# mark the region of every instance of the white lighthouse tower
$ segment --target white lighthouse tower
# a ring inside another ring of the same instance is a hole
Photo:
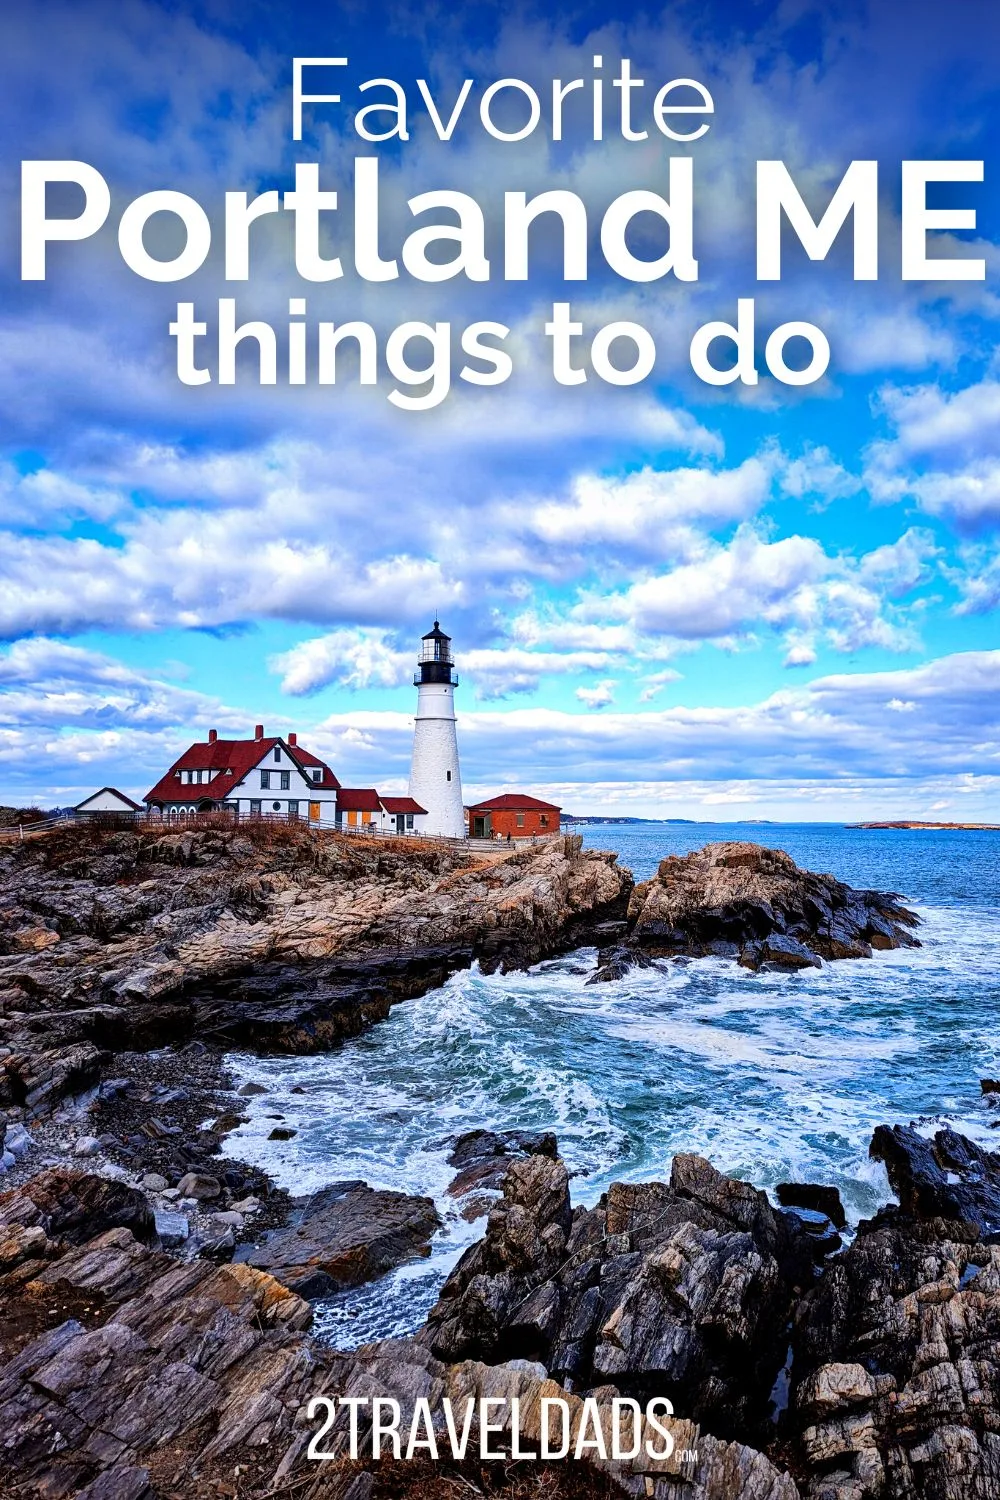
[[[428,833],[460,838],[466,835],[454,705],[454,688],[458,685],[451,649],[451,639],[441,631],[436,619],[433,628],[422,638],[418,669],[414,679],[418,692],[409,788],[410,795],[428,812],[425,828]]]

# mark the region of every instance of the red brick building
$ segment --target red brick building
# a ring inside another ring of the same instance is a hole
[[[469,807],[469,835],[473,837],[505,839],[509,836],[516,839],[546,835],[560,831],[560,807],[523,793],[504,793]]]

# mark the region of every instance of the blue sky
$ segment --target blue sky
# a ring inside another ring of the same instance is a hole
[[[7,7],[1,19],[0,234],[0,801],[66,803],[107,782],[141,796],[183,745],[207,731],[295,730],[351,784],[405,785],[416,642],[436,610],[457,641],[464,776],[472,794],[525,785],[576,810],[706,818],[915,816],[1000,819],[1000,555],[1000,369],[997,356],[997,12],[987,3],[913,4],[501,7],[42,3]],[[448,186],[476,194],[495,245],[505,189],[571,188],[585,201],[594,228],[612,197],[629,188],[665,189],[667,142],[623,142],[611,116],[601,144],[579,129],[556,145],[542,128],[520,145],[491,142],[471,110],[447,146],[436,141],[416,96],[418,76],[450,98],[466,76],[480,89],[511,74],[547,90],[553,77],[592,77],[595,53],[610,71],[626,55],[651,88],[679,75],[703,80],[716,100],[711,132],[693,146],[699,282],[630,284],[593,265],[589,281],[567,285],[543,236],[527,283],[365,284],[350,272],[349,218],[326,231],[348,274],[322,286],[298,279],[285,226],[263,225],[249,282],[226,286],[218,251],[185,283],[153,285],[122,265],[115,225],[136,195],[172,187],[202,202],[218,236],[225,190],[290,188],[295,161],[314,161],[349,205],[352,157],[379,152],[385,241],[398,254],[412,194]],[[433,412],[398,412],[378,387],[183,387],[165,328],[180,297],[208,309],[235,294],[241,316],[283,321],[289,296],[307,296],[310,318],[367,318],[381,334],[406,319],[497,320],[510,327],[516,374],[492,391],[456,384]],[[755,282],[754,162],[780,156],[817,210],[854,157],[880,161],[880,279],[854,283],[847,240],[817,265],[788,243],[781,284]],[[808,318],[830,337],[831,369],[817,386],[709,389],[690,374],[686,347],[700,322],[734,317],[737,297],[755,296],[761,327]],[[903,158],[984,159],[984,184],[937,189],[932,204],[976,206],[977,230],[949,236],[943,252],[986,258],[986,282],[903,283],[899,263],[899,164]],[[19,162],[66,157],[97,166],[113,190],[108,225],[85,244],[53,246],[46,282],[19,280]],[[659,363],[641,386],[556,387],[540,334],[553,300],[568,300],[588,327],[631,318],[655,334]],[[411,140],[375,149],[350,128],[359,82],[388,75],[404,85],[413,104]],[[316,111],[298,147],[289,132],[291,56],[346,55],[342,110]]]

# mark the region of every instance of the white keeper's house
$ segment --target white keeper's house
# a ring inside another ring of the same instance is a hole
[[[423,636],[414,681],[418,691],[408,796],[384,796],[375,788],[343,788],[327,764],[300,746],[295,732],[283,737],[264,736],[264,725],[258,724],[252,739],[223,740],[211,729],[207,741],[191,744],[143,799],[149,815],[167,818],[225,810],[241,818],[276,817],[306,820],[312,824],[395,834],[429,834],[459,839],[468,837],[463,802],[454,697],[457,680],[450,640],[435,619],[432,629]],[[79,814],[129,810],[105,805],[110,796],[122,797],[107,787],[78,807]]]
[[[241,817],[278,816],[306,819],[315,823],[334,824],[337,820],[337,801],[340,784],[330,767],[298,744],[295,732],[284,738],[265,736],[263,725],[256,725],[253,739],[223,740],[211,729],[207,741],[191,745],[143,799],[150,813],[164,815],[225,810],[237,811]]]

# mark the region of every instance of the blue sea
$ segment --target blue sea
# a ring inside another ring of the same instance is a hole
[[[388,1020],[329,1055],[295,1059],[229,1058],[236,1079],[262,1082],[269,1092],[248,1102],[253,1116],[227,1142],[231,1154],[258,1163],[293,1192],[304,1193],[343,1178],[435,1197],[445,1221],[429,1259],[407,1266],[375,1285],[319,1304],[317,1329],[341,1348],[418,1327],[456,1257],[484,1228],[464,1223],[447,1197],[449,1142],[471,1128],[542,1127],[556,1131],[577,1202],[593,1204],[612,1180],[666,1178],[675,1151],[701,1152],[720,1168],[768,1190],[787,1178],[836,1184],[853,1223],[892,1198],[883,1168],[867,1159],[870,1136],[877,1123],[915,1121],[928,1131],[945,1122],[1000,1150],[999,1119],[982,1099],[979,1078],[1000,1074],[1000,978],[996,961],[1000,903],[1000,832],[854,829],[828,824],[656,824],[587,825],[586,845],[615,850],[639,880],[652,876],[660,859],[724,839],[747,839],[784,849],[803,867],[831,873],[853,885],[900,892],[921,917],[921,947],[789,974],[754,974],[724,960],[671,961],[612,982],[588,987],[595,951],[585,949],[514,975],[458,974],[440,989],[395,1007]],[[298,1134],[280,1145],[266,1140],[278,1117]]]

